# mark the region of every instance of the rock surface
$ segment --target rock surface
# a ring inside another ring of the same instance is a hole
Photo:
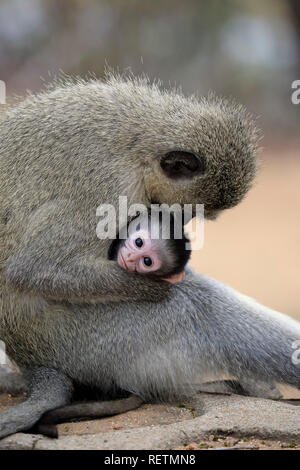
[[[0,449],[51,449],[55,450],[66,449],[90,449],[129,450],[134,449],[163,450],[175,448],[191,442],[198,442],[211,435],[218,434],[240,437],[253,436],[263,439],[279,440],[300,442],[300,406],[295,406],[296,402],[288,403],[258,398],[243,397],[238,395],[221,395],[204,393],[198,395],[192,402],[178,405],[144,405],[139,409],[117,416],[91,421],[62,424],[58,426],[59,434],[59,439],[52,439],[37,435],[19,433],[4,439],[0,442]],[[5,397],[0,395],[0,410],[15,403],[15,398],[5,402]]]

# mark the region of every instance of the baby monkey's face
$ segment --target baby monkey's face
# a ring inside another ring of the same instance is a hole
[[[162,254],[159,247],[159,240],[152,240],[148,231],[144,230],[138,230],[129,236],[129,238],[124,241],[119,250],[117,260],[118,264],[124,269],[130,271],[134,271],[145,274],[154,272],[160,269],[162,265]]]

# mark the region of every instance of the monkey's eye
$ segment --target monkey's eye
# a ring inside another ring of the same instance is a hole
[[[144,257],[144,261],[143,259],[145,265],[148,267],[150,267],[152,265],[152,261],[150,257]]]
[[[135,245],[139,248],[141,248],[143,245],[143,240],[141,238],[137,238],[135,241]]]

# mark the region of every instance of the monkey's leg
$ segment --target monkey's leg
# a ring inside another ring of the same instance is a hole
[[[97,401],[76,403],[59,408],[46,412],[34,426],[27,431],[30,433],[41,434],[48,437],[57,438],[58,436],[58,431],[55,424],[78,420],[82,421],[92,419],[97,419],[124,413],[138,408],[143,404],[143,400],[137,396],[131,395],[130,397],[118,400],[104,401]]]
[[[2,391],[16,395],[25,392],[26,388],[26,385],[23,377],[20,373],[14,372],[2,372],[0,369],[0,392],[3,392]]]
[[[300,370],[298,361],[294,359],[295,349],[300,339],[300,324],[287,316],[263,306],[256,301],[215,280],[196,275],[193,279],[189,272],[188,283],[177,284],[179,289],[192,300],[193,305],[190,309],[191,313],[195,308],[199,311],[193,315],[193,324],[197,323],[199,329],[195,339],[201,339],[202,359],[206,358],[217,369],[225,371],[239,380],[244,390],[249,390],[249,394],[253,395],[253,387],[256,381],[259,387],[262,382],[271,388],[273,381],[284,383],[300,388]],[[188,342],[193,342],[191,337]]]
[[[40,418],[45,412],[65,405],[70,402],[73,391],[73,387],[71,382],[65,375],[54,369],[41,367],[34,370],[32,374],[29,389],[28,397],[26,401],[7,410],[0,414],[0,438],[10,435],[17,432],[30,429]]]

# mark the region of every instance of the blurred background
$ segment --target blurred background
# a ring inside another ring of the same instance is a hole
[[[27,90],[37,91],[59,71],[84,76],[90,71],[101,78],[106,64],[121,71],[129,68],[135,73],[145,72],[151,77],[161,78],[166,86],[179,83],[185,93],[207,94],[211,89],[222,95],[230,95],[246,105],[258,119],[258,125],[263,131],[262,167],[255,186],[241,205],[223,214],[218,221],[206,223],[204,248],[193,255],[192,263],[196,269],[223,281],[266,304],[300,319],[300,223],[299,219],[300,201],[300,141],[299,137],[300,107],[291,102],[292,82],[300,77],[300,2],[296,0],[243,0],[211,0],[207,2],[199,0],[63,0],[0,0],[0,79],[6,82],[8,95],[15,93],[22,94]]]

